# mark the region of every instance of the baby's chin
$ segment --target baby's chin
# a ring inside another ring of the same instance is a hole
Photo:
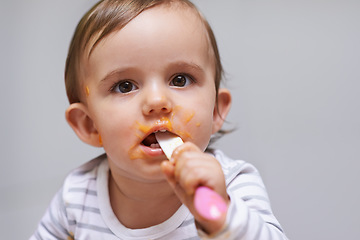
[[[115,163],[109,164],[110,170],[112,175],[117,176],[121,179],[126,179],[137,182],[142,183],[162,183],[167,182],[166,177],[162,170],[161,165],[162,162],[167,160],[158,161],[157,163],[149,164],[143,159],[134,159],[136,160],[131,160],[135,163],[132,165],[123,166],[121,163]]]

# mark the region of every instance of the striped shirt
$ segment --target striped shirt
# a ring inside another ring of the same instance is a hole
[[[214,150],[213,154],[222,166],[226,181],[228,194],[231,200],[225,225],[220,233],[215,236],[208,236],[195,226],[194,218],[184,204],[181,206],[174,215],[161,224],[142,229],[128,229],[119,222],[111,208],[108,189],[108,183],[109,169],[105,154],[88,162],[70,173],[65,180],[63,186],[53,199],[51,203],[30,240],[51,239],[72,239],[81,240],[85,239],[130,240],[166,240],[225,239],[248,240],[287,239],[280,225],[272,213],[267,193],[259,173],[252,165],[241,160],[233,160],[224,155],[220,150]]]

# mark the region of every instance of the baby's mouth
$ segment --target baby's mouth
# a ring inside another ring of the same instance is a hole
[[[141,143],[143,145],[147,147],[154,148],[160,148],[160,146],[155,136],[155,133],[158,132],[157,130],[156,132],[154,132],[150,134],[146,137],[144,139]],[[166,130],[162,130],[161,132],[166,132]]]

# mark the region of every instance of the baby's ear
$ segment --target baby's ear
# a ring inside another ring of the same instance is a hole
[[[231,99],[231,94],[229,90],[224,88],[220,88],[218,92],[217,106],[215,106],[213,116],[213,125],[212,134],[214,134],[220,130],[230,110],[232,98]]]
[[[67,122],[71,127],[79,138],[84,142],[90,145],[97,147],[101,147],[101,141],[99,141],[100,137],[98,132],[95,126],[93,121],[89,115],[87,107],[84,104],[80,103],[72,103],[68,108],[65,113]]]

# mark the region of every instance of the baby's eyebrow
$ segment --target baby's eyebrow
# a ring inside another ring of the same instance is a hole
[[[122,68],[118,68],[106,74],[105,77],[102,78],[100,82],[105,82],[107,80],[120,75],[127,72],[134,70],[134,68],[125,68],[127,69]]]
[[[204,69],[199,65],[193,62],[182,61],[178,61],[173,63],[172,64],[171,62],[170,67],[177,69],[184,69],[190,71],[195,71],[203,73],[204,71]]]

